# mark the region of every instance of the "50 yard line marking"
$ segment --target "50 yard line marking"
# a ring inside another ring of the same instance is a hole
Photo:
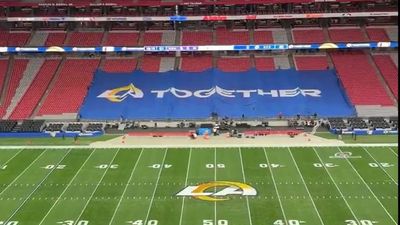
[[[241,165],[241,169],[243,177],[243,180],[245,184],[246,182],[246,178],[244,170],[242,155],[241,149],[240,147],[238,148],[239,152],[240,159]],[[252,221],[250,209],[249,204],[249,200],[247,195],[246,197],[247,208],[249,219],[250,225],[252,225]]]
[[[296,161],[295,160],[293,155],[289,147],[288,146],[288,150],[294,163],[297,170],[306,189],[313,206],[315,210],[322,225],[325,225],[316,206],[314,201],[309,190],[303,177],[302,173],[301,173]]]
[[[191,161],[192,148],[190,148],[189,155],[187,170],[185,181],[185,187],[187,186],[189,174],[190,167]],[[182,202],[182,204],[180,216],[179,225],[182,225],[183,212],[184,210],[185,197],[183,197]]]
[[[275,181],[273,173],[271,167],[271,165],[268,158],[266,151],[267,150],[263,147],[264,154],[267,161],[268,166],[271,176],[275,189],[277,195],[278,201],[280,205],[283,217],[284,217],[285,224],[287,224],[288,223],[286,215],[283,208],[282,202],[280,198],[279,192]]]
[[[384,210],[386,213],[390,218],[396,225],[399,224],[396,221],[390,214],[380,201],[372,190],[369,186],[364,179],[355,168],[348,158],[345,158],[345,159],[352,168],[357,174],[362,181],[375,198],[379,204]],[[337,147],[340,152],[342,152],[341,148],[339,147]]]
[[[375,162],[384,173],[397,185],[398,185],[398,184],[394,178],[389,174],[387,172],[382,166],[373,156],[365,147],[362,147]]]
[[[131,172],[130,176],[126,184],[123,192],[115,209],[111,219],[109,223],[111,225],[115,218],[115,216],[120,206],[124,196],[125,196],[127,190],[130,182],[137,167],[138,163],[139,162],[143,152],[143,148],[142,148],[140,153],[136,161],[132,171]]]
[[[85,204],[85,205],[81,212],[74,222],[74,225],[76,225],[79,221],[80,219],[87,207],[94,195],[101,183],[104,178],[110,167],[111,166],[108,166],[102,176],[95,188],[88,200]],[[118,149],[111,160],[109,164],[110,165],[112,164],[120,150],[121,149]]]
[[[168,152],[168,148],[166,148],[165,151],[163,159],[158,176],[156,182],[156,183],[152,196],[149,207],[147,213],[146,218],[144,222],[144,224],[147,224],[149,216],[152,206],[157,189],[160,177],[161,177],[161,174],[163,170],[167,153]]]
[[[65,189],[63,191],[59,196],[52,206],[48,211],[39,224],[40,225],[42,224],[53,209],[57,204],[61,198],[65,193],[70,186],[76,178],[77,176],[85,165],[89,159],[96,150],[93,150],[87,158],[82,165],[78,170],[74,176],[67,185]]]

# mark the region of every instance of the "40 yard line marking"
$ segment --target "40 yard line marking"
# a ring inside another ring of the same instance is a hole
[[[322,225],[325,225],[316,206],[314,201],[303,177],[302,173],[301,173],[296,161],[295,160],[293,155],[289,147],[288,146],[288,150],[294,163],[297,170],[306,189],[313,206],[315,210]]]
[[[89,159],[93,154],[95,151],[94,149],[87,158],[82,165],[78,170],[74,176],[67,185],[65,189],[63,191],[59,196],[52,206],[43,218],[39,224],[40,225],[44,222],[47,217],[57,204],[61,198],[65,193],[76,178],[77,176],[85,165]]]
[[[85,205],[80,214],[76,219],[74,223],[74,225],[76,225],[79,221],[80,219],[87,207],[94,195],[101,183],[104,178],[110,167],[111,166],[108,166],[102,176],[95,188]],[[119,148],[114,155],[112,159],[109,164],[109,165],[112,164],[120,150]]]
[[[284,217],[285,224],[287,224],[288,223],[286,215],[283,208],[282,202],[280,198],[279,192],[275,181],[273,173],[271,167],[271,165],[268,158],[266,151],[267,150],[263,147],[264,154],[267,161],[268,166],[275,189],[277,195],[278,201],[279,202],[283,217]]]
[[[352,168],[357,174],[362,181],[366,186],[368,189],[372,194],[380,205],[384,210],[386,213],[390,218],[396,225],[399,224],[396,221],[390,214],[380,201],[363,178],[358,172],[348,158],[345,158],[345,159]],[[340,147],[336,147],[338,148],[341,153],[342,151]]]
[[[185,187],[187,186],[189,174],[190,167],[191,161],[192,148],[190,148],[189,155],[187,170],[185,181]],[[181,212],[180,216],[179,225],[182,225],[183,212],[184,210],[185,197],[183,197],[182,202]]]
[[[397,185],[398,185],[398,184],[395,179],[391,176],[387,172],[382,166],[370,153],[365,147],[362,147],[375,162],[384,173]]]
[[[147,213],[146,218],[144,224],[148,224],[147,223],[152,206],[156,192],[161,174],[162,173],[165,161],[168,150],[168,148],[166,148],[165,151],[163,159],[158,176],[156,182],[156,183],[152,196],[149,207]]]
[[[137,167],[138,163],[139,162],[143,152],[143,148],[142,148],[140,153],[136,161],[132,171],[128,180],[126,184],[123,192],[115,209],[111,219],[109,223],[111,225],[115,218],[115,216],[120,206],[124,196],[125,196],[127,190],[130,182],[131,182],[133,175]]]
[[[244,183],[246,183],[246,178],[244,170],[242,155],[241,149],[239,146],[239,155],[240,157],[241,167],[243,178]],[[250,225],[252,225],[252,221],[250,209],[249,204],[249,200],[247,195],[246,197],[247,208],[249,219]]]

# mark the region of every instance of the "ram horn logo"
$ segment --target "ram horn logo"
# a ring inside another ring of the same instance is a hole
[[[205,183],[195,186],[189,186],[184,189],[175,195],[179,196],[188,197],[193,197],[200,200],[216,202],[214,201],[225,201],[230,199],[225,196],[231,195],[252,196],[257,196],[257,191],[252,187],[247,184],[242,183],[238,182],[224,181],[214,181]]]
[[[130,96],[134,98],[143,98],[144,94],[143,94],[142,90],[141,90],[133,85],[134,84],[129,84],[129,85],[110,90],[107,90],[101,94],[96,97],[101,98],[105,98],[112,102],[121,102],[125,100],[128,96]]]

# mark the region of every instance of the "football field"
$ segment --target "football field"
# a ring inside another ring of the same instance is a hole
[[[88,149],[0,149],[0,225],[304,225],[398,225],[398,147],[360,147],[233,148],[182,148],[130,149],[126,148]]]

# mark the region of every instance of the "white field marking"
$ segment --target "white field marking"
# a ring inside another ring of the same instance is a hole
[[[94,190],[90,196],[85,204],[85,205],[78,217],[74,220],[74,225],[76,225],[77,221],[78,223],[80,219],[87,207],[94,195],[101,183],[104,178],[110,167],[111,166],[108,166],[103,174],[101,178],[97,184]],[[112,164],[120,150],[119,147],[118,149],[109,163],[109,165]]]
[[[67,185],[65,189],[63,191],[57,198],[53,205],[52,206],[48,211],[39,224],[40,225],[44,222],[47,217],[57,204],[61,198],[65,193],[76,178],[79,173],[89,160],[93,154],[96,150],[93,150],[81,166],[78,170],[74,176]]]
[[[7,186],[7,187],[0,192],[0,196],[10,187],[31,167],[47,150],[45,150],[38,156],[37,156],[35,160],[31,162],[31,164],[26,168],[8,185]]]
[[[20,150],[5,162],[2,164],[0,164],[1,165],[6,165],[13,159],[21,152],[25,149],[22,149]]]
[[[293,155],[289,147],[288,146],[288,150],[294,163],[297,170],[306,189],[313,206],[319,218],[322,225],[325,225],[316,206],[314,201],[308,188],[301,172],[300,171],[296,161],[295,160]]]
[[[52,172],[56,170],[57,166],[54,167],[54,168],[50,170],[50,171],[42,180],[35,188],[25,199],[19,206],[5,222],[6,225],[15,215],[25,204],[31,197],[41,186],[47,179],[52,173]],[[56,165],[59,165],[66,157],[71,151],[71,149],[68,150],[68,151],[61,159]]]
[[[344,201],[354,218],[354,220],[355,218],[358,222],[359,220],[350,206],[345,197],[341,191],[337,184],[333,178],[331,174],[325,165],[325,164],[314,147],[313,148],[313,149],[319,160],[322,163],[323,167],[329,176],[336,188],[339,192],[341,196],[341,197]]]
[[[398,155],[390,146],[389,148],[394,155],[396,155],[397,158],[398,156]]]
[[[217,179],[217,149],[215,146],[214,151],[214,181],[218,180]],[[214,224],[217,224],[217,203],[218,202],[214,201]],[[214,193],[216,193],[216,187],[214,187]]]
[[[140,153],[136,161],[132,171],[131,172],[130,176],[126,184],[123,192],[115,209],[111,219],[109,223],[111,225],[114,220],[115,216],[119,208],[129,186],[129,184],[131,181],[134,173],[141,158],[143,152],[143,148],[142,148]]]
[[[283,208],[282,202],[280,198],[279,192],[276,184],[272,170],[269,161],[265,148],[263,148],[264,154],[267,161],[268,166],[271,176],[275,189],[280,206],[282,213],[282,214],[284,218],[285,224],[289,223],[288,222],[285,212]]]
[[[382,208],[383,208],[386,213],[396,225],[398,224],[395,219],[391,216],[387,210],[383,205],[375,194],[371,189],[364,179],[363,178],[355,168],[348,158],[345,158],[345,159],[352,168],[357,174],[362,181],[378,202]],[[341,153],[342,151],[340,147],[336,147],[338,148]]]
[[[244,183],[246,183],[246,178],[244,170],[243,161],[242,156],[241,149],[239,146],[239,154],[241,163],[241,167],[243,178]],[[249,205],[249,201],[248,196],[246,196],[247,208],[249,219],[250,225],[252,225],[252,221],[250,209]]]
[[[185,187],[187,186],[189,174],[190,167],[191,161],[192,148],[190,148],[189,155],[187,170],[185,181]],[[183,213],[184,209],[185,197],[183,197],[182,202],[181,212],[180,216],[179,225],[182,225]]]
[[[366,148],[362,147],[368,154],[378,165],[389,178],[390,178],[397,186],[398,184],[394,178],[389,174],[387,172],[382,166],[373,156]]]
[[[157,189],[160,177],[163,170],[166,157],[168,151],[168,147],[167,149],[166,147],[163,159],[161,165],[156,182],[156,184],[151,198],[149,206],[146,217],[144,223],[145,224],[147,224],[150,213],[154,199]]]

